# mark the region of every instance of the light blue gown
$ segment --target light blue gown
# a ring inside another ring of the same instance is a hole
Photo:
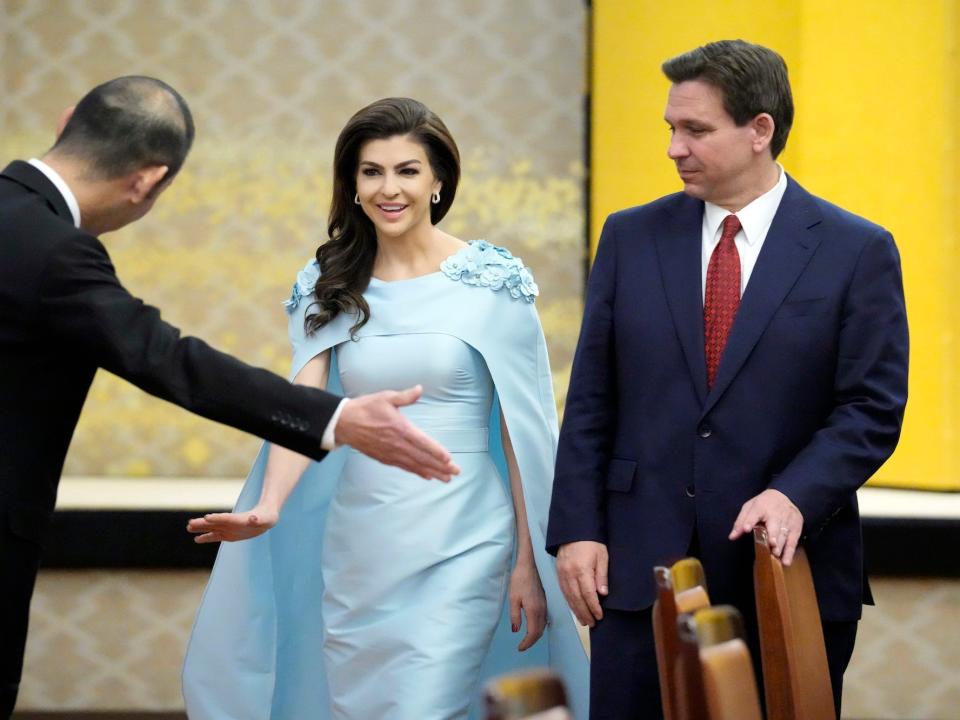
[[[482,357],[459,339],[441,334],[366,337],[337,347],[340,378],[347,396],[423,384],[424,397],[405,412],[418,426],[449,448],[462,473],[448,484],[423,481],[404,471],[383,465],[355,451],[350,451],[329,509],[322,563],[325,586],[322,608],[326,632],[323,650],[334,718],[465,718],[480,675],[480,668],[501,615],[514,544],[514,507],[488,451],[488,427],[494,388]]]
[[[442,272],[389,284],[373,279],[365,294],[372,319],[351,339],[352,317],[342,316],[311,336],[303,334],[303,320],[318,273],[315,262],[301,272],[289,304],[295,373],[320,351],[334,350],[329,387],[349,396],[422,384],[423,398],[403,411],[414,423],[449,449],[462,472],[449,483],[429,482],[344,447],[309,469],[288,501],[277,526],[259,539],[222,546],[192,634],[184,669],[184,693],[191,720],[301,720],[463,720],[478,717],[479,684],[488,676],[530,665],[553,665],[566,679],[576,717],[587,718],[587,663],[543,543],[556,439],[556,420],[543,336],[532,303],[537,290],[529,271],[506,251],[479,240],[444,262]],[[523,633],[511,634],[505,600],[514,553],[515,519],[498,428],[503,411],[520,468],[537,564],[548,600],[549,630],[534,648],[520,655],[515,649]],[[266,453],[262,450],[236,507],[251,507],[259,496]]]

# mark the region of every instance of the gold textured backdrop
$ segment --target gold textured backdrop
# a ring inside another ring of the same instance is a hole
[[[462,190],[443,228],[465,239],[482,237],[510,248],[533,268],[542,290],[539,307],[550,345],[558,391],[564,391],[579,322],[584,238],[583,188],[585,12],[583,0],[322,0],[249,1],[205,0],[0,0],[0,149],[5,160],[39,155],[49,146],[59,113],[99,82],[122,74],[154,74],[177,88],[191,104],[197,127],[197,142],[182,174],[145,220],[105,238],[123,282],[134,293],[162,309],[166,320],[249,362],[287,374],[286,317],[281,306],[296,274],[325,236],[332,149],[338,131],[354,110],[384,95],[408,95],[422,100],[446,120],[464,156]],[[92,476],[237,476],[245,474],[256,447],[255,439],[184,413],[101,371],[95,381],[67,461],[66,474]]]

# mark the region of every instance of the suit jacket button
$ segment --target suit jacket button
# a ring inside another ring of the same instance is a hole
[[[698,433],[700,437],[705,439],[710,437],[712,435],[712,431],[710,427],[706,425],[701,425],[698,429]]]
[[[695,489],[694,485],[688,485],[685,489],[685,493],[687,497],[692,498],[696,497],[695,496]]]

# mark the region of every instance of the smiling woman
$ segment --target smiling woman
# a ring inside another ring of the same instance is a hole
[[[529,269],[506,249],[481,240],[466,243],[435,226],[453,203],[459,177],[459,151],[444,123],[423,104],[407,98],[387,98],[362,109],[350,119],[337,141],[328,239],[300,274],[288,305],[296,382],[339,389],[349,397],[411,383],[422,385],[422,399],[404,410],[411,420],[448,448],[461,473],[450,482],[428,484],[354,453],[332,453],[330,462],[316,463],[278,447],[262,451],[234,512],[213,514],[189,522],[199,541],[249,540],[221,547],[185,662],[184,693],[191,718],[217,720],[235,706],[252,709],[253,716],[314,717],[450,720],[467,718],[481,676],[529,665],[553,663],[566,679],[578,716],[587,716],[586,657],[544,548],[543,528],[552,485],[557,426],[545,341],[533,304],[539,290]],[[256,646],[253,660],[223,638],[238,633]],[[270,683],[257,682],[269,667]]]
[[[348,121],[337,141],[334,154],[333,196],[328,222],[329,241],[317,248],[317,264],[324,270],[316,288],[317,312],[308,319],[309,329],[317,330],[341,312],[354,309],[358,312],[355,331],[369,320],[369,310],[362,294],[377,268],[380,278],[389,280],[391,271],[399,277],[421,274],[425,267],[435,271],[443,259],[461,247],[463,243],[435,227],[451,208],[460,178],[460,153],[444,122],[421,103],[408,98],[386,98],[361,109]],[[396,258],[396,242],[382,242],[388,238],[403,238],[408,251],[406,258]]]
[[[371,140],[363,145],[360,152],[356,200],[375,227],[378,239],[378,254],[373,273],[384,280],[402,279],[434,271],[436,266],[431,257],[414,258],[413,267],[389,267],[399,263],[389,257],[397,251],[396,242],[419,235],[426,239],[433,231],[430,213],[431,204],[438,204],[443,183],[434,173],[423,146],[406,135],[395,135],[386,139]],[[443,243],[450,250],[458,249],[459,241]],[[401,273],[395,277],[384,277],[383,271]]]

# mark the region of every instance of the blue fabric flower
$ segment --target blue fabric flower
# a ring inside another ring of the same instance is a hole
[[[283,304],[287,312],[292,313],[298,306],[301,298],[306,297],[313,293],[315,289],[317,281],[320,276],[320,270],[319,265],[314,258],[298,273],[296,281],[293,285],[290,298],[284,301]]]
[[[513,298],[532,303],[539,293],[539,289],[530,271],[519,258],[514,257],[506,248],[494,245],[484,240],[477,240],[469,243],[467,247],[448,258],[441,265],[441,271],[452,280],[463,282],[468,285],[487,287],[494,291],[506,289]]]

